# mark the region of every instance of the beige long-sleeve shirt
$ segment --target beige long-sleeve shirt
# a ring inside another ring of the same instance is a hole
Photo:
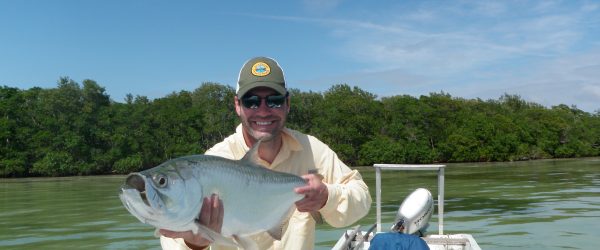
[[[308,173],[310,169],[315,169],[324,177],[323,181],[328,189],[328,199],[324,207],[319,210],[324,220],[333,227],[344,227],[352,224],[367,214],[372,201],[367,186],[358,172],[347,167],[328,146],[314,137],[289,129],[283,129],[282,146],[274,161],[270,164],[265,161],[259,162],[264,166],[273,170],[295,174],[300,176]],[[281,240],[275,240],[266,233],[260,233],[251,237],[261,249],[313,249],[315,238],[315,221],[309,213],[296,211],[292,215],[285,229]],[[219,156],[231,159],[241,159],[249,150],[243,137],[241,124],[233,134],[207,151],[206,154]],[[173,239],[161,236],[161,244],[164,249],[188,249],[182,239]],[[233,249],[219,246],[213,244],[210,249]]]

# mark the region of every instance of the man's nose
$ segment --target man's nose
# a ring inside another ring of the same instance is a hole
[[[269,111],[272,109],[270,108],[269,108],[266,102],[267,102],[266,98],[262,98],[261,97],[260,102],[257,108],[257,111]]]

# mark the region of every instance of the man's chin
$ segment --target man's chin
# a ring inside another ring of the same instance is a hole
[[[258,141],[259,140],[265,142],[273,140],[274,136],[272,133],[270,133],[254,131],[253,134],[254,139]]]
[[[262,140],[260,141],[265,142],[272,141],[274,137],[274,136],[270,134],[267,135],[259,136],[258,135],[257,140]]]

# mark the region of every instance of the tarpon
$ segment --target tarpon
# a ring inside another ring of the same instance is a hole
[[[257,245],[246,237],[261,232],[267,232],[275,239],[281,239],[283,225],[295,208],[294,203],[304,197],[294,192],[294,188],[306,185],[306,181],[297,175],[273,171],[261,166],[257,163],[258,155],[258,142],[254,147],[240,160],[231,160],[217,156],[203,155],[186,156],[168,161],[148,170],[129,174],[126,179],[119,196],[127,210],[142,222],[160,229],[175,231],[193,231],[218,244],[235,246],[247,249],[255,249]],[[197,221],[204,197],[209,197],[215,193],[222,201],[224,209],[223,225],[220,234],[200,225]]]

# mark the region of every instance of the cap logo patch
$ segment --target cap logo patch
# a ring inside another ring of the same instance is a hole
[[[269,65],[263,62],[256,62],[252,67],[252,74],[256,76],[265,76],[269,74],[270,73],[270,69]]]

